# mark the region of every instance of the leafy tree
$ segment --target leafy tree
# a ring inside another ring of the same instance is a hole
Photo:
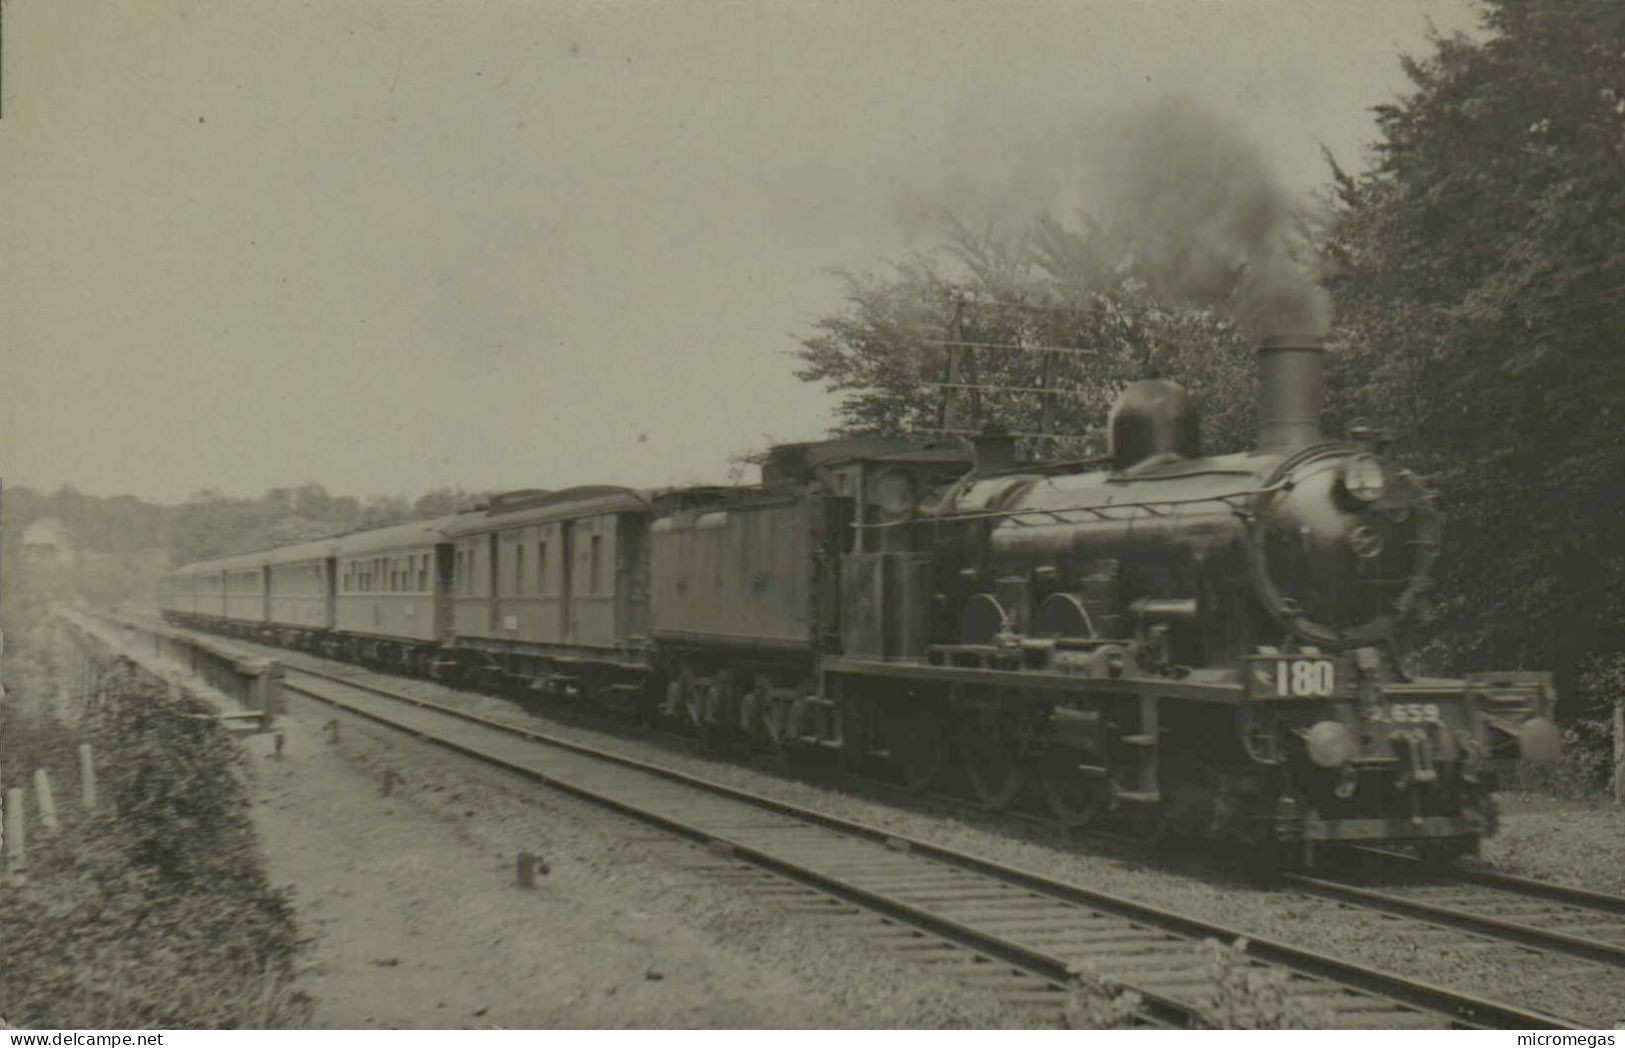
[[[412,508],[413,517],[420,519],[429,519],[471,509],[490,498],[485,494],[469,493],[460,488],[454,490],[449,488],[439,488],[426,493],[417,499]]]
[[[406,522],[413,518],[412,504],[403,498],[394,496],[373,496],[366,501],[362,508],[358,525],[364,529],[385,527]]]
[[[1348,412],[1379,415],[1393,428],[1406,457],[1434,478],[1449,514],[1433,654],[1449,669],[1505,664],[1555,667],[1567,681],[1590,654],[1625,648],[1625,557],[1616,537],[1625,531],[1625,451],[1619,406],[1625,402],[1625,214],[1617,204],[1625,195],[1625,8],[1611,0],[1491,0],[1484,5],[1485,39],[1438,35],[1431,55],[1403,60],[1415,90],[1377,111],[1380,133],[1373,169],[1357,178],[1332,164],[1337,212],[1325,244],[1342,266],[1333,286],[1349,350],[1340,362]]]
[[[1050,431],[1071,435],[1053,446],[1029,440],[1029,450],[1090,455],[1105,451],[1103,427],[1110,404],[1125,383],[1155,373],[1182,381],[1198,401],[1215,447],[1244,447],[1251,429],[1251,361],[1246,337],[1222,310],[1207,308],[1167,308],[1152,298],[1147,281],[1122,253],[1123,239],[1112,230],[1088,223],[1076,231],[1049,217],[1024,231],[977,230],[946,216],[943,247],[865,274],[846,273],[846,309],[815,321],[813,333],[801,341],[799,377],[841,394],[841,419],[846,432],[931,433],[943,430],[944,384],[956,387],[959,418],[949,430],[973,430],[989,424],[1016,433],[1041,432],[1046,399],[1035,387],[1059,390],[1050,399]],[[951,343],[1088,350],[1092,355],[958,348],[958,364],[950,363]]]

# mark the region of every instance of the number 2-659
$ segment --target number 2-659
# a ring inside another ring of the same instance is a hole
[[[1386,710],[1379,706],[1371,709],[1368,714],[1368,719],[1396,723],[1441,723],[1439,707],[1432,703],[1392,703]]]

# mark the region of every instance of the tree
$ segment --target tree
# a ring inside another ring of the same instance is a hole
[[[1403,61],[1415,91],[1377,110],[1380,135],[1371,172],[1357,177],[1332,164],[1337,212],[1324,245],[1342,265],[1333,288],[1351,351],[1340,363],[1350,411],[1384,416],[1408,458],[1432,476],[1444,496],[1448,522],[1434,654],[1445,668],[1513,664],[1556,667],[1567,681],[1592,654],[1625,649],[1625,561],[1616,536],[1625,532],[1625,444],[1620,411],[1625,399],[1625,217],[1618,205],[1625,196],[1625,8],[1610,0],[1490,0],[1485,5],[1486,39],[1436,36],[1431,56]]]
[[[395,496],[373,496],[368,498],[362,508],[358,526],[364,529],[379,528],[407,522],[414,517],[412,506],[406,499]]]
[[[460,487],[454,490],[449,488],[441,488],[430,491],[419,497],[413,505],[412,510],[414,518],[429,519],[467,510],[489,499],[488,495],[466,493]]]
[[[887,264],[879,273],[847,274],[847,308],[814,322],[814,333],[802,340],[798,377],[842,394],[840,409],[844,431],[923,434],[943,431],[944,386],[952,386],[964,417],[954,429],[973,429],[988,423],[1016,433],[1040,433],[1045,417],[1045,396],[1031,390],[1052,388],[1049,431],[1072,435],[1047,452],[1098,453],[1105,451],[1103,427],[1110,404],[1124,383],[1158,373],[1186,383],[1208,421],[1216,447],[1241,447],[1251,429],[1251,363],[1246,336],[1224,312],[1209,308],[1168,308],[1153,300],[1144,277],[1121,255],[1121,239],[1112,230],[1087,222],[1077,231],[1048,216],[1026,231],[975,230],[949,216],[943,218],[944,243],[938,251]],[[1053,347],[1091,353],[1024,351],[973,347]]]

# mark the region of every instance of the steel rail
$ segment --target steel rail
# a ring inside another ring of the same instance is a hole
[[[753,793],[692,774],[510,724],[344,676],[289,665],[289,671],[392,699],[503,733],[621,766],[929,859],[1061,901],[1080,905],[1188,939],[1246,940],[1248,955],[1282,968],[1442,1016],[1459,1025],[1525,1029],[1583,1029],[1587,1027],[1544,1013],[1480,998],[1274,940],[1264,939],[1188,916],[833,815]],[[1073,973],[1063,960],[909,903],[842,882],[741,841],[720,838],[715,833],[483,753],[450,740],[438,738],[286,681],[285,687],[486,762],[494,763],[644,821],[656,822],[681,835],[726,848],[753,863],[877,909],[1051,979],[1070,979]],[[1191,1007],[1123,980],[1118,984],[1141,993],[1153,1017],[1165,1022],[1189,1021]]]
[[[1478,913],[1458,907],[1423,901],[1370,888],[1294,872],[1281,873],[1282,880],[1312,895],[1421,920],[1437,926],[1453,928],[1551,952],[1561,953],[1625,969],[1625,945],[1572,935],[1505,918]]]
[[[1625,915],[1625,896],[1618,896],[1554,882],[1543,881],[1457,864],[1440,872],[1471,882],[1549,901],[1607,913]],[[1356,850],[1365,857],[1373,857],[1381,861],[1414,869],[1422,865],[1417,858],[1380,848],[1361,848]]]
[[[1489,887],[1500,888],[1520,894],[1583,908],[1616,914],[1625,915],[1625,896],[1616,896],[1553,882],[1540,881],[1508,874],[1456,866],[1449,872],[1463,879]]]

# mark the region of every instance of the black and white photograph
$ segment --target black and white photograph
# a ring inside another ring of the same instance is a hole
[[[1496,1044],[1607,1047],[1625,1026],[1625,4],[1599,0],[0,0],[0,1034],[8,1045],[194,1046],[247,1029],[339,1042],[529,1031],[599,1043],[616,1031],[983,1031],[1191,1031],[1498,1031]]]

